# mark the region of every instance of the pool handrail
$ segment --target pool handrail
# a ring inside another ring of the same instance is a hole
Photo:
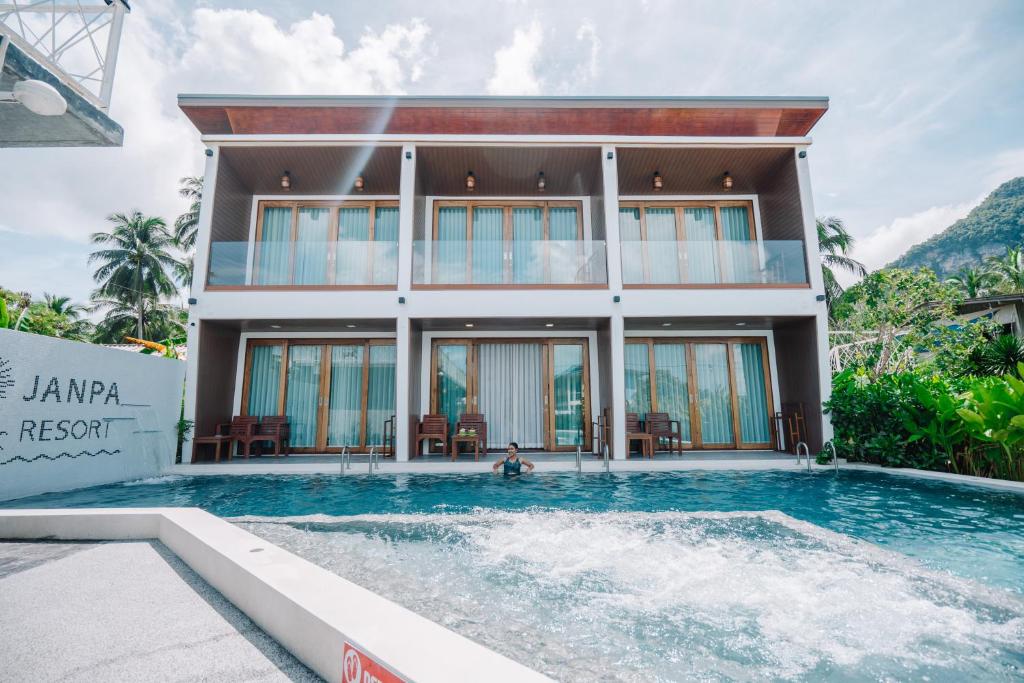
[[[809,448],[806,442],[801,441],[796,444],[797,460],[797,465],[799,466],[801,462],[801,448],[802,448],[807,460],[807,471],[810,472],[811,470],[811,462]]]
[[[344,474],[344,470],[351,469],[351,454],[347,445],[342,448],[339,460],[339,474]]]
[[[582,457],[581,446],[577,445],[575,454],[575,458],[576,470],[579,475],[582,471]]]
[[[838,474],[839,471],[838,458],[837,452],[833,442],[830,440],[824,443],[823,447],[823,451],[827,448],[831,450],[835,473]]]

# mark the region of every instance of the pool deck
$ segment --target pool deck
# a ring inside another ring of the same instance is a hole
[[[614,472],[711,470],[794,470],[806,468],[806,459],[799,466],[795,456],[774,451],[728,451],[685,452],[681,455],[659,451],[652,460],[637,456],[624,460],[610,460],[607,467]],[[337,474],[342,470],[339,455],[293,455],[288,457],[263,456],[250,458],[236,457],[229,461],[173,465],[165,470],[166,474],[199,475],[301,474]],[[487,472],[502,455],[498,452],[491,452],[474,461],[471,456],[463,455],[456,461],[439,455],[431,455],[404,462],[381,459],[379,468],[372,472],[382,474],[419,473],[427,474],[470,473]],[[576,469],[575,453],[523,453],[523,457],[535,463],[537,472],[568,472]],[[586,472],[603,472],[606,463],[597,455],[583,454],[582,470]],[[352,455],[350,468],[344,474],[369,474],[367,455]],[[814,468],[826,468],[831,466],[821,466],[811,463]]]
[[[274,681],[317,681],[322,680],[265,633],[158,541],[128,542],[0,542],[0,655],[2,680],[123,681],[161,680]]]

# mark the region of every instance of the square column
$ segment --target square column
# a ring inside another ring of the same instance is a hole
[[[409,460],[410,446],[410,379],[411,365],[410,360],[411,346],[410,319],[406,316],[401,316],[396,321],[396,356],[395,381],[396,385],[395,416],[395,458],[397,462],[405,462]]]
[[[414,226],[416,171],[416,148],[412,145],[406,145],[402,147],[401,160],[399,215],[398,255],[397,287],[399,295],[407,295],[411,288],[412,278],[413,246]]]
[[[622,272],[621,247],[619,229],[619,191],[617,169],[617,152],[614,146],[603,146],[601,151],[602,161],[603,198],[604,202],[607,265],[609,289],[614,295],[622,292]]]
[[[617,312],[610,317],[610,332],[611,354],[612,424],[611,449],[612,456],[617,459],[625,459],[627,454],[626,425],[624,347],[624,318],[621,313]]]

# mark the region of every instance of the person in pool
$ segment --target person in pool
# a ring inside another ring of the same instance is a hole
[[[526,459],[519,457],[518,450],[519,448],[517,442],[510,442],[505,457],[494,464],[492,469],[494,473],[498,472],[499,468],[503,468],[504,475],[517,475],[521,474],[523,465],[527,466],[527,472],[531,472],[534,468],[534,464]]]

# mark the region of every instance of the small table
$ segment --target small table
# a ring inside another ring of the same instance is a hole
[[[465,435],[460,435],[458,434],[452,437],[452,461],[455,461],[459,452],[458,448],[460,443],[473,443],[474,447],[474,458],[477,462],[479,459],[479,449],[482,438],[479,434]]]
[[[630,458],[630,446],[633,441],[641,441],[641,457],[649,457],[653,459],[653,453],[654,451],[652,435],[641,432],[636,433],[631,433],[627,434],[627,440],[626,459]]]
[[[193,442],[191,464],[196,463],[197,447],[201,445],[214,444],[215,462],[220,462],[221,444],[226,443],[230,443],[232,440],[230,436],[222,435],[213,435],[215,436],[194,437]],[[227,459],[231,460],[231,448],[230,444],[227,453]]]

